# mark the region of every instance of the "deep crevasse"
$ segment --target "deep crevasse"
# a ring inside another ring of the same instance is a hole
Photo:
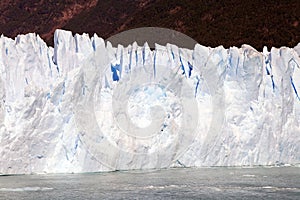
[[[197,44],[193,50],[179,48],[174,45],[161,46],[157,45],[155,51],[151,51],[147,44],[139,46],[135,43],[128,47],[113,48],[109,43],[105,45],[104,41],[95,34],[91,39],[85,34],[72,36],[72,32],[57,30],[55,34],[55,48],[48,47],[42,39],[34,34],[20,35],[14,40],[1,36],[0,44],[0,173],[34,173],[83,172],[192,166],[229,166],[291,164],[300,164],[300,98],[300,44],[294,48],[281,47],[259,52],[247,45],[225,49],[221,46],[214,48],[205,47]],[[154,83],[151,85],[142,85],[146,83]]]

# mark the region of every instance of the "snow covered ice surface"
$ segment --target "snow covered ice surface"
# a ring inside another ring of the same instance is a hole
[[[247,45],[226,49],[222,47],[210,48],[197,44],[193,50],[183,49],[171,44],[164,46],[157,45],[155,50],[151,51],[148,45],[139,46],[135,43],[127,47],[119,45],[116,49],[95,35],[91,38],[85,34],[72,36],[72,32],[57,30],[55,34],[55,48],[48,47],[42,39],[34,34],[20,35],[14,40],[1,36],[0,44],[0,170],[2,174],[84,172],[175,167],[282,165],[280,164],[300,165],[300,43],[294,48],[274,48],[260,52]]]

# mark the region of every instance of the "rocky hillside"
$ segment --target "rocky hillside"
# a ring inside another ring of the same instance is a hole
[[[249,44],[258,49],[261,50],[263,46],[285,46],[294,47],[300,40],[300,5],[299,0],[283,0],[279,1],[269,0],[253,0],[249,1],[231,0],[209,0],[119,0],[67,0],[63,1],[57,0],[1,0],[0,5],[0,32],[9,37],[13,37],[21,33],[36,32],[51,45],[53,44],[53,34],[55,29],[60,28],[66,29],[79,33],[86,32],[90,34],[96,33],[101,37],[105,38],[122,31],[133,28],[147,26],[156,26],[169,28],[177,30],[186,34],[193,38],[203,45],[216,47],[221,44],[226,47],[233,46],[239,46],[245,43]]]

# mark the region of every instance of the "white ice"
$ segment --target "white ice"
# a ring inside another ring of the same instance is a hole
[[[91,39],[87,34],[72,36],[72,32],[57,30],[54,37],[55,47],[50,47],[36,34],[19,35],[15,40],[1,36],[0,41],[0,174],[82,172],[175,167],[282,165],[299,165],[300,161],[300,43],[294,48],[285,47],[268,49],[259,52],[250,46],[244,44],[241,48],[233,47],[226,49],[221,46],[214,48],[207,47],[197,44],[193,50],[183,49],[171,44],[165,46],[157,45],[156,50],[151,51],[148,45],[139,46],[135,43],[127,47],[119,45],[116,49],[95,34]]]

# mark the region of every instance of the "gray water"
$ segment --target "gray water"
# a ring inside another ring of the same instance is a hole
[[[0,176],[0,199],[87,199],[300,199],[300,168],[290,167],[258,168],[223,168],[182,169],[178,169],[139,171],[116,172],[104,173],[70,174],[40,175],[28,175]]]

